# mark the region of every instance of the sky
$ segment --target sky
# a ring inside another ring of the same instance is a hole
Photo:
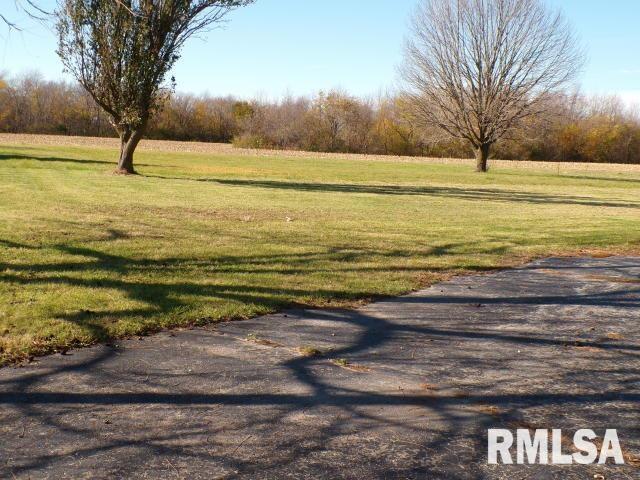
[[[401,64],[409,17],[418,0],[258,0],[252,6],[233,12],[224,26],[190,41],[174,70],[178,91],[198,94],[227,95],[248,98],[261,97],[276,98],[286,94],[304,95],[338,87],[357,96],[374,96],[398,86],[397,67]],[[587,63],[580,77],[580,89],[590,94],[617,94],[627,101],[640,104],[640,0],[546,0],[552,7],[561,8],[572,23],[588,55]],[[20,21],[24,31],[18,32],[0,28],[0,70],[12,75],[38,70],[46,79],[65,79],[60,61],[55,54],[56,39],[53,31],[20,16],[9,0],[0,0],[0,13]],[[41,0],[45,7],[52,8],[56,0]]]

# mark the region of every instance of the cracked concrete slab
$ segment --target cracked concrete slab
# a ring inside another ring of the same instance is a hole
[[[520,268],[488,275],[460,277],[410,295],[378,302],[357,310],[300,310],[206,328],[164,333],[141,340],[129,340],[44,358],[26,367],[0,369],[0,478],[104,478],[273,479],[288,478],[535,479],[640,479],[640,258],[614,258],[545,259]],[[625,466],[488,466],[486,446],[488,428],[562,428],[571,436],[576,429],[591,428],[601,435],[606,428],[617,428],[625,455]]]

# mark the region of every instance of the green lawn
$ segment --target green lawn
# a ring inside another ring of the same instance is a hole
[[[513,264],[535,256],[584,251],[630,252],[640,250],[640,175],[613,173],[563,176],[533,170],[496,170],[486,175],[473,174],[472,167],[385,161],[208,156],[192,154],[139,152],[137,159],[140,177],[113,176],[115,152],[103,149],[0,146],[0,364],[70,346],[89,344],[112,337],[142,334],[168,327],[250,317],[294,305],[347,306],[383,295],[396,295],[440,279],[453,272],[488,269]]]

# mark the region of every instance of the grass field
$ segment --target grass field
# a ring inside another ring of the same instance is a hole
[[[347,306],[380,296],[400,294],[461,271],[477,271],[515,264],[540,255],[638,252],[640,248],[640,169],[628,169],[581,173],[578,168],[561,175],[549,168],[498,168],[486,175],[475,174],[470,164],[411,162],[364,158],[265,156],[155,151],[148,148],[136,155],[140,177],[111,176],[116,151],[100,147],[0,145],[0,364],[116,337],[149,333],[163,328],[250,317],[294,305]]]

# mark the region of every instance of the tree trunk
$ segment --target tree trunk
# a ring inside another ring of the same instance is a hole
[[[490,150],[491,144],[483,144],[476,148],[476,163],[477,161],[476,171],[483,173],[488,171],[488,161]]]
[[[125,175],[132,175],[136,174],[133,163],[135,150],[143,136],[146,128],[142,126],[133,130],[128,129],[120,133],[121,146],[120,151],[120,155],[117,170],[113,173]]]

